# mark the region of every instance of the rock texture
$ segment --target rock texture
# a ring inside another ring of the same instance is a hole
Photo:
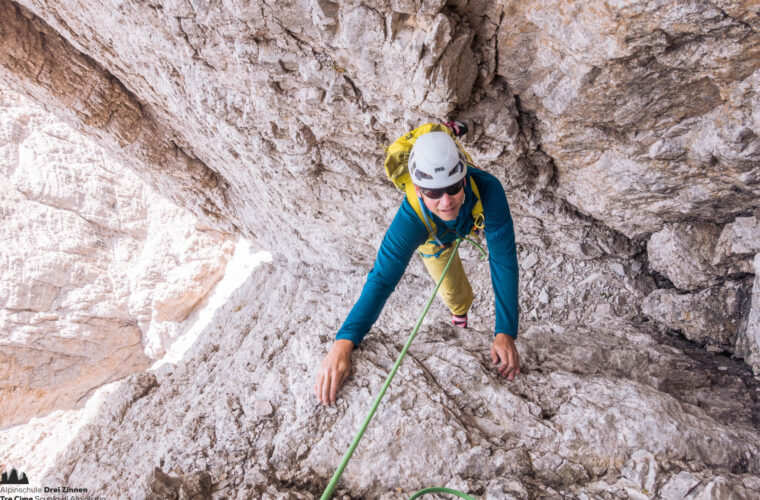
[[[683,220],[725,225],[757,207],[757,120],[755,116],[758,60],[757,13],[745,4],[640,1],[612,6],[602,2],[559,8],[555,2],[442,3],[420,2],[233,4],[218,1],[202,8],[187,0],[149,7],[138,4],[103,5],[103,10],[39,0],[23,2],[30,11],[4,0],[3,79],[40,99],[95,137],[163,192],[216,225],[239,231],[269,249],[283,248],[293,262],[328,263],[343,270],[368,262],[397,202],[378,167],[383,144],[420,122],[454,112],[473,126],[466,143],[480,163],[501,178],[509,190],[521,242],[589,259],[608,254],[631,259],[649,235]],[[361,206],[363,223],[357,224],[348,207]]]
[[[355,498],[407,498],[414,491],[430,484],[447,485],[487,498],[514,498],[603,496],[644,498],[683,489],[685,482],[709,499],[717,488],[741,498],[760,495],[760,435],[758,429],[760,384],[732,360],[717,370],[709,355],[686,343],[677,346],[650,327],[633,327],[626,321],[608,317],[587,325],[534,324],[519,337],[524,372],[512,384],[497,377],[488,354],[491,332],[479,329],[460,330],[447,325],[444,307],[437,301],[347,468],[337,492]],[[130,377],[112,396],[97,419],[83,430],[45,481],[58,484],[75,480],[108,497],[127,486],[130,497],[143,497],[155,485],[156,467],[172,475],[207,472],[213,480],[212,493],[229,498],[316,498],[324,488],[395,359],[425,299],[417,294],[422,278],[410,273],[402,282],[371,335],[353,355],[354,370],[335,407],[320,407],[313,396],[313,375],[332,338],[327,333],[344,314],[360,279],[331,280],[332,270],[314,266],[292,273],[283,261],[258,269],[248,283],[239,289],[202,336],[186,362]]]
[[[68,446],[85,423],[92,422],[106,397],[118,386],[119,382],[114,382],[97,388],[88,399],[83,408],[64,410],[55,410],[43,416],[31,418],[26,424],[13,426],[0,431],[0,467],[7,469],[14,467],[25,472],[29,478],[31,487],[41,485],[40,480],[50,468],[55,466],[57,455]]]
[[[696,293],[680,293],[674,290],[659,289],[648,296],[642,304],[642,311],[647,315],[683,333],[685,337],[701,345],[712,345],[735,354],[738,337],[748,328],[747,318],[752,290],[752,284],[750,280],[730,281],[723,285],[712,287]]]
[[[717,266],[728,267],[728,272],[733,273],[742,272],[756,274],[752,264],[753,257],[760,252],[760,219],[756,216],[753,217],[739,217],[732,223],[728,224],[723,228],[716,246],[716,252],[712,263]]]
[[[746,329],[752,327],[747,318],[750,310],[751,280],[742,277],[746,272],[755,272],[748,261],[760,238],[760,228],[753,217],[741,217],[723,227],[713,223],[688,223],[668,224],[661,230],[653,234],[646,245],[651,268],[660,273],[672,282],[675,288],[655,290],[643,303],[642,312],[669,328],[682,333],[690,340],[746,358],[754,369],[760,368],[747,354],[749,345],[754,345]]]
[[[230,236],[196,224],[194,216],[161,199],[134,175],[107,157],[102,149],[17,94],[0,90],[0,214],[0,233],[5,244],[0,249],[0,367],[0,389],[4,403],[0,426],[22,422],[56,408],[69,408],[100,385],[147,368],[181,330],[181,323],[219,280],[234,246]]]
[[[239,230],[266,248],[288,248],[284,254],[295,261],[330,262],[344,269],[358,262],[366,263],[386,225],[386,215],[398,202],[378,165],[383,145],[424,119],[438,119],[457,101],[465,118],[474,120],[473,147],[486,168],[498,159],[501,166],[491,169],[510,184],[545,187],[554,174],[551,160],[541,153],[530,129],[521,130],[516,102],[503,82],[472,95],[471,49],[465,46],[475,34],[458,17],[444,15],[441,4],[426,4],[418,15],[400,12],[415,10],[417,6],[313,4],[305,17],[301,5],[228,5],[199,9],[185,1],[147,10],[137,4],[110,6],[107,24],[120,27],[104,37],[102,12],[53,4],[27,4],[49,24],[6,1],[5,79],[56,109],[75,98],[77,106],[67,106],[65,116],[98,138],[113,152],[172,198],[220,226]],[[599,256],[609,251],[631,256],[631,245],[620,235],[586,221],[560,202],[550,197],[523,204],[535,219],[523,227],[530,237],[580,255]],[[37,65],[19,66],[18,62],[43,44],[46,48]],[[343,207],[359,204],[366,211],[361,225]],[[276,207],[276,220],[260,216],[262,207]],[[346,184],[366,182],[366,190],[345,190]],[[151,40],[150,57],[135,40]],[[94,86],[104,97],[88,100]],[[344,236],[337,238],[322,230],[326,227]],[[94,118],[103,114],[114,117],[106,122]],[[35,78],[44,66],[46,79]],[[376,49],[368,40],[383,41]],[[335,262],[335,253],[349,257]],[[273,232],[272,225],[290,230]],[[389,70],[401,80],[388,78]],[[371,47],[357,53],[352,48]],[[446,105],[436,104],[445,95]],[[377,235],[367,244],[368,234]]]
[[[675,224],[668,226],[652,235],[648,243],[648,254],[651,267],[669,278],[677,288],[684,290],[693,290],[698,288],[718,284],[718,271],[711,265],[716,252],[716,246],[721,233],[721,228],[714,224]]]
[[[727,221],[758,204],[758,124],[756,116],[760,39],[757,35],[758,12],[747,4],[732,3],[729,11],[723,6],[729,2],[687,1],[682,2],[636,1],[621,3],[594,1],[567,5],[557,1],[503,2],[505,15],[498,28],[499,71],[520,96],[525,109],[536,112],[543,150],[553,159],[558,171],[558,191],[577,207],[630,236],[643,236],[661,229],[663,222],[675,222],[691,216],[703,220]]]
[[[744,334],[739,337],[737,341],[737,350],[739,355],[743,356],[752,367],[756,376],[760,374],[760,254],[756,254],[753,262],[755,273],[750,311],[747,323],[748,326]]]
[[[517,383],[504,386],[486,366],[492,297],[486,271],[467,261],[478,300],[473,309],[473,333],[436,328],[419,345],[385,411],[349,468],[343,492],[351,496],[394,497],[433,481],[495,498],[550,496],[758,496],[757,382],[738,364],[661,335],[642,313],[642,302],[664,328],[694,331],[701,343],[727,345],[736,337],[736,352],[758,368],[756,318],[757,284],[751,300],[739,300],[741,284],[758,270],[747,265],[756,245],[739,246],[760,206],[760,56],[760,14],[752,2],[695,0],[606,2],[391,0],[267,2],[61,2],[57,0],[0,0],[0,80],[36,99],[91,136],[160,191],[216,227],[242,234],[276,255],[270,276],[251,283],[201,339],[190,362],[133,377],[115,394],[102,418],[80,436],[51,478],[89,477],[93,488],[121,488],[139,498],[160,485],[196,484],[207,470],[217,493],[231,497],[309,495],[320,491],[363,413],[360,407],[378,387],[401,343],[400,334],[428,283],[416,262],[405,282],[409,288],[389,303],[372,340],[357,353],[357,368],[338,408],[317,408],[310,396],[311,380],[322,353],[354,299],[399,199],[380,168],[383,146],[420,122],[456,116],[471,125],[464,144],[482,166],[501,179],[508,193],[519,243],[525,372]],[[716,304],[712,310],[687,314],[681,306],[705,299]],[[401,449],[385,444],[389,438],[412,444]],[[135,436],[137,426],[157,430]],[[727,325],[736,330],[708,335]]]

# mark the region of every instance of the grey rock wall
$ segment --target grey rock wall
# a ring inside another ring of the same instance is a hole
[[[687,218],[725,222],[757,205],[757,161],[758,147],[756,109],[760,40],[756,32],[757,12],[747,4],[735,4],[731,14],[712,1],[680,2],[638,1],[612,5],[605,2],[516,2],[502,2],[504,15],[498,37],[499,72],[519,95],[524,108],[536,112],[543,150],[552,157],[557,167],[557,191],[575,206],[629,236],[645,236],[660,229],[664,222],[675,222]],[[753,19],[753,25],[736,17]]]
[[[667,226],[650,237],[647,250],[651,267],[669,278],[677,288],[684,290],[693,290],[719,283],[718,272],[711,264],[716,251],[716,246],[721,233],[721,228],[715,224],[703,223],[701,224],[676,224]]]
[[[457,329],[448,325],[443,304],[436,302],[345,472],[336,493],[354,498],[408,498],[412,492],[432,484],[457,488],[485,498],[515,498],[601,496],[647,498],[685,487],[713,499],[716,486],[740,499],[760,495],[758,413],[760,384],[730,359],[718,370],[701,350],[687,343],[675,345],[652,329],[608,316],[586,324],[535,323],[518,338],[524,372],[512,383],[498,378],[489,358],[490,328]],[[82,431],[44,481],[57,484],[75,481],[106,496],[124,494],[137,499],[165,485],[164,474],[188,477],[189,487],[202,475],[211,477],[211,493],[229,498],[317,498],[329,480],[403,345],[406,336],[426,299],[419,294],[421,277],[406,275],[375,328],[353,355],[354,370],[335,407],[319,406],[313,395],[313,375],[332,340],[328,332],[344,314],[357,289],[350,280],[332,280],[333,271],[316,265],[292,270],[282,261],[260,268],[217,314],[185,362],[129,378],[111,397],[94,423]]]
[[[287,4],[275,10],[264,4],[245,7],[222,3],[213,8],[178,3],[144,11],[137,5],[104,6],[115,29],[106,34],[101,13],[42,3],[26,4],[51,26],[28,20],[7,3],[13,37],[7,38],[5,68],[13,85],[20,86],[98,136],[123,138],[108,144],[113,151],[174,199],[220,225],[240,231],[269,248],[288,248],[282,253],[297,261],[329,262],[338,267],[367,262],[397,200],[379,168],[383,145],[425,120],[439,120],[457,104],[461,115],[475,126],[470,141],[480,164],[516,188],[525,185],[535,192],[547,186],[553,176],[553,162],[541,152],[532,128],[520,126],[520,113],[508,85],[500,80],[481,88],[473,85],[472,48],[462,44],[475,36],[460,16],[432,3],[414,14],[394,11],[391,5],[364,7],[328,3],[331,23],[320,5]],[[513,204],[538,221],[524,226],[526,237],[581,255],[598,256],[610,251],[631,255],[630,243],[618,234],[581,217],[560,200],[534,192],[529,203],[515,191]],[[50,78],[36,79],[40,66],[18,68],[20,54],[50,38],[46,52],[57,54],[44,67]],[[92,82],[120,82],[115,89],[105,89],[101,100],[88,99]],[[116,107],[122,110],[105,124],[92,118]],[[276,209],[276,221],[259,216],[264,206]],[[346,207],[363,208],[361,225]],[[370,47],[369,39],[381,46],[351,53],[352,47]],[[187,184],[203,179],[203,187],[195,190]],[[78,106],[60,107],[77,95]],[[150,166],[157,162],[165,166],[158,172]],[[349,258],[337,260],[329,257],[337,253]],[[65,80],[69,87],[56,86],[57,80]],[[72,82],[72,71],[81,77]]]
[[[751,307],[747,323],[747,329],[741,333],[737,341],[737,351],[751,365],[756,376],[760,374],[760,269],[760,254],[755,256],[753,263],[755,272],[753,287]]]
[[[194,216],[161,198],[125,167],[114,161],[92,142],[23,97],[0,87],[0,236],[4,244],[0,248],[0,396],[3,402],[0,427],[22,423],[53,410],[80,406],[98,386],[148,368],[182,331],[183,323],[221,277],[235,244],[231,236],[198,224]],[[0,452],[0,465],[8,457]]]
[[[737,217],[733,223],[728,224],[723,228],[716,246],[716,251],[712,263],[720,268],[728,268],[728,273],[755,273],[752,263],[753,256],[760,252],[760,221],[757,216],[752,217]]]
[[[752,282],[746,279],[742,281],[729,281],[722,285],[711,287],[695,293],[680,293],[675,290],[659,289],[647,296],[642,305],[642,311],[647,315],[683,333],[685,337],[701,345],[709,345],[735,354],[738,339],[746,332],[750,298],[752,293]]]
[[[112,401],[109,412],[61,462],[58,478],[90,476],[95,487],[127,483],[123,470],[139,470],[146,480],[132,487],[138,496],[162,478],[155,467],[175,476],[209,470],[218,489],[230,488],[230,496],[285,495],[294,488],[314,493],[323,485],[348,439],[338,429],[353,428],[397,349],[406,305],[430,285],[417,262],[409,269],[407,302],[391,300],[338,409],[315,408],[307,381],[357,293],[399,199],[381,171],[383,146],[422,121],[458,117],[472,126],[464,143],[479,164],[504,182],[515,221],[522,269],[521,302],[526,373],[515,386],[497,386],[468,338],[436,329],[445,340],[422,346],[404,383],[414,388],[389,402],[389,416],[368,439],[369,449],[352,468],[345,492],[358,497],[438,481],[494,496],[679,494],[756,496],[757,393],[746,369],[705,351],[673,348],[647,323],[646,312],[663,327],[744,357],[757,369],[755,316],[758,292],[743,300],[757,266],[749,266],[757,234],[759,158],[760,17],[752,2],[662,1],[601,2],[513,1],[368,1],[88,3],[47,0],[0,1],[0,79],[35,98],[95,138],[157,188],[215,226],[247,236],[279,256],[275,276],[246,292],[262,308],[221,321],[187,365],[134,379]],[[467,263],[476,292],[473,327],[487,339],[492,319],[488,272]],[[423,469],[413,452],[384,452],[379,439],[406,433],[428,462]],[[142,437],[138,447],[110,427],[112,418],[130,428],[144,423],[166,438]],[[107,435],[115,438],[100,463],[76,461]]]

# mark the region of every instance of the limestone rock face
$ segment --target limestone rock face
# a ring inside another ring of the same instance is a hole
[[[760,375],[760,253],[754,257],[753,263],[755,275],[752,293],[751,305],[746,330],[739,337],[737,341],[737,354],[744,357],[753,369],[756,375]]]
[[[755,217],[737,217],[733,223],[728,224],[723,228],[716,246],[716,253],[713,259],[713,265],[729,266],[729,272],[736,272],[755,273],[752,263],[753,256],[760,252],[760,218]]]
[[[167,195],[215,225],[245,234],[266,249],[282,248],[292,261],[329,262],[342,269],[368,262],[399,200],[379,169],[383,146],[424,120],[439,120],[456,104],[474,127],[466,141],[481,164],[510,185],[535,191],[528,199],[517,189],[510,195],[515,209],[531,216],[521,228],[523,237],[590,258],[611,252],[629,257],[637,248],[619,234],[583,218],[554,197],[538,194],[554,176],[552,161],[539,148],[532,123],[521,126],[517,103],[504,81],[493,81],[496,53],[490,48],[484,60],[474,26],[496,32],[487,19],[501,14],[489,10],[478,21],[445,11],[441,2],[350,4],[325,2],[247,5],[216,3],[214,8],[194,8],[192,3],[173,3],[156,10],[135,4],[110,5],[106,19],[100,11],[47,2],[25,3],[40,18],[5,1],[7,32],[3,63],[10,84],[21,87],[97,137],[112,151]],[[45,52],[27,66],[17,64],[25,54],[45,46]],[[361,207],[362,223],[346,208]],[[35,78],[43,66],[46,79]],[[488,66],[487,85],[480,83]],[[88,99],[96,87],[99,99]],[[105,124],[100,115],[114,116]]]
[[[712,223],[691,223],[669,224],[651,236],[647,245],[650,266],[668,278],[678,289],[659,289],[650,294],[642,304],[642,312],[670,329],[678,331],[692,341],[744,357],[753,369],[758,369],[757,362],[749,355],[755,342],[754,335],[746,330],[753,327],[748,317],[750,311],[751,279],[733,279],[743,273],[755,271],[749,263],[748,255],[752,255],[760,234],[754,217],[741,217],[723,227]]]
[[[319,361],[358,292],[400,198],[382,172],[383,146],[423,122],[457,117],[471,125],[463,143],[479,164],[503,181],[514,218],[522,266],[520,350],[526,369],[514,385],[494,378],[487,352],[493,318],[488,273],[465,259],[477,297],[471,331],[460,332],[437,326],[421,339],[349,468],[342,487],[351,496],[394,498],[424,484],[439,483],[497,498],[546,496],[633,497],[680,494],[758,496],[758,385],[743,366],[657,333],[640,313],[645,296],[663,305],[671,292],[654,292],[663,274],[681,291],[729,290],[744,278],[751,249],[734,243],[760,205],[760,36],[760,15],[752,2],[695,0],[618,2],[381,0],[269,2],[185,1],[160,2],[0,0],[0,80],[41,102],[97,141],[170,199],[195,212],[207,225],[244,235],[275,254],[275,265],[244,287],[202,337],[189,361],[132,377],[115,393],[100,420],[80,435],[49,477],[53,483],[86,476],[93,490],[139,497],[209,472],[216,494],[238,498],[319,494],[392,362],[429,282],[416,261],[368,340],[355,354],[355,370],[336,408],[317,407],[310,391]],[[709,313],[686,318],[675,307],[656,314],[705,335]],[[747,329],[735,335],[750,360],[758,352],[752,310]],[[732,292],[717,292],[721,310],[745,316]],[[185,298],[165,293],[166,308],[180,308]],[[438,305],[425,325],[436,325],[445,313]]]
[[[502,1],[504,16],[498,28],[498,73],[508,80],[525,108],[537,114],[543,150],[552,157],[557,168],[558,192],[579,209],[632,237],[658,231],[666,221],[675,222],[689,216],[705,220],[727,220],[758,204],[758,138],[757,99],[760,40],[756,31],[758,12],[748,3],[732,2],[730,11],[713,2],[662,2],[636,1],[617,4],[599,1],[568,4],[557,1]]]
[[[647,492],[652,492],[656,491],[657,477],[661,471],[658,463],[655,457],[651,452],[644,450],[640,450],[633,453],[631,457],[622,470],[622,475],[636,484],[637,487]]]
[[[673,224],[666,227],[652,235],[647,246],[651,268],[667,276],[679,289],[688,290],[718,284],[718,271],[712,266],[712,262],[721,232],[721,228],[713,224]]]
[[[684,472],[706,485],[714,481],[751,497],[758,494],[760,435],[757,430],[757,381],[747,376],[735,361],[724,371],[694,357],[700,350],[687,344],[677,348],[651,330],[611,318],[586,325],[534,324],[518,340],[524,372],[513,383],[498,378],[488,355],[491,332],[478,329],[460,330],[446,324],[444,306],[436,302],[345,472],[337,492],[369,498],[407,498],[416,490],[433,483],[497,497],[511,491],[523,498],[538,496],[624,495],[627,490],[650,495],[678,487]],[[295,490],[304,498],[316,498],[327,483],[402,346],[403,341],[425,299],[418,296],[418,277],[406,276],[388,305],[395,313],[382,315],[376,327],[353,354],[354,370],[335,407],[318,406],[313,395],[313,375],[332,339],[321,334],[342,317],[355,288],[331,279],[332,270],[311,266],[308,273],[291,273],[282,260],[257,271],[216,316],[186,362],[131,377],[112,395],[95,422],[84,429],[45,480],[54,483],[82,477],[84,486],[108,495],[128,486],[130,497],[143,497],[154,482],[156,466],[188,474],[205,470],[213,479],[212,492],[231,498],[276,498]],[[314,300],[320,304],[320,314],[312,314]]]
[[[233,246],[230,236],[196,225],[194,216],[161,199],[124,167],[109,159],[102,149],[17,94],[0,90],[0,194],[0,232],[5,243],[0,250],[0,367],[0,389],[4,403],[0,426],[20,422],[55,408],[69,408],[99,385],[145,369],[177,334],[182,322],[221,276]]]
[[[752,283],[749,279],[740,281],[731,281],[694,293],[680,293],[674,290],[659,289],[647,296],[642,305],[643,313],[665,324],[670,328],[682,332],[685,337],[701,345],[711,345],[735,353],[738,339],[748,327],[747,317],[752,289]]]
[[[758,204],[758,122],[756,112],[760,42],[752,27],[758,14],[744,2],[725,9],[707,1],[633,2],[612,8],[602,1],[560,8],[560,2],[506,1],[473,4],[433,2],[288,2],[276,5],[217,2],[201,7],[184,1],[153,8],[138,4],[73,5],[52,0],[24,0],[25,10],[5,0],[4,79],[50,105],[102,141],[160,189],[216,225],[240,231],[267,247],[284,246],[293,260],[330,261],[329,255],[347,255],[337,266],[366,261],[376,240],[366,245],[366,234],[383,233],[385,216],[396,204],[378,167],[383,145],[423,120],[440,119],[454,108],[474,126],[468,140],[479,163],[516,189],[511,198],[519,213],[531,216],[521,225],[526,237],[557,243],[572,252],[607,252],[620,235],[578,217],[578,210],[631,237],[645,238],[668,222],[693,219],[727,223]],[[263,207],[274,207],[290,231],[274,232],[268,217],[258,217]],[[362,206],[365,216],[359,232],[344,206]],[[344,190],[345,184],[367,181],[366,189]],[[586,241],[571,246],[569,236],[582,236]],[[329,227],[345,237],[332,238],[323,229]]]
[[[156,467],[151,477],[147,478],[149,486],[148,492],[145,498],[153,500],[158,500],[167,498],[190,499],[194,498],[206,500],[211,498],[211,489],[212,480],[208,473],[204,472],[199,472],[191,474],[186,477],[174,477],[164,473],[160,468]]]

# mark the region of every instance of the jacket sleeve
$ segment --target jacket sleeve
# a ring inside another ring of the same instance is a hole
[[[482,192],[485,220],[485,232],[489,253],[489,258],[491,277],[495,298],[495,334],[505,333],[516,339],[518,328],[518,269],[515,238],[513,222],[504,190],[499,180],[487,173],[485,178],[477,186],[483,185]]]
[[[337,334],[335,339],[347,339],[358,345],[378,318],[388,298],[395,288],[403,275],[414,252],[427,238],[427,231],[405,198],[381,243],[373,268],[369,273],[361,294]]]

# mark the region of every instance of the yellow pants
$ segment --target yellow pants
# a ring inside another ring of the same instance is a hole
[[[473,302],[473,294],[471,286],[464,271],[458,252],[453,259],[439,290],[438,295],[455,315],[462,316],[467,314]],[[436,257],[421,257],[427,270],[436,284],[437,283],[447,264],[454,247],[453,244]],[[431,253],[431,245],[426,244],[420,247],[420,253]]]

